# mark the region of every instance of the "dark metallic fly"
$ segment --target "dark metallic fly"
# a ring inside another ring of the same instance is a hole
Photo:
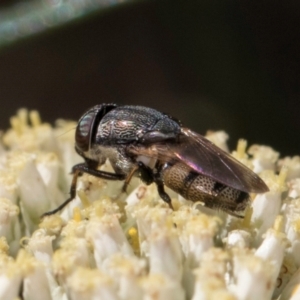
[[[164,189],[164,184],[190,201],[202,201],[207,207],[224,211],[235,216],[241,217],[250,200],[249,193],[262,193],[268,191],[266,184],[252,171],[228,154],[200,135],[187,128],[182,127],[179,121],[166,114],[150,108],[139,106],[118,106],[114,104],[102,104],[93,107],[82,116],[77,125],[75,137],[75,149],[79,155],[83,157],[86,162],[78,164],[73,167],[73,179],[70,191],[70,198],[54,210],[43,215],[50,215],[56,213],[66,206],[76,195],[76,185],[78,176],[85,173],[108,180],[124,180],[123,192],[125,191],[133,176],[139,176],[144,183],[148,184],[155,183],[160,197],[172,207],[171,199]],[[115,173],[98,170],[98,167],[104,164],[107,158],[110,162]]]

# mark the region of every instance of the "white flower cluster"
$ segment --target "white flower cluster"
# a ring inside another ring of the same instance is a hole
[[[243,219],[238,219],[224,213],[210,210],[197,203],[188,202],[172,191],[166,190],[173,200],[174,212],[160,199],[154,185],[146,186],[135,179],[130,184],[128,194],[120,194],[122,182],[110,182],[84,174],[78,181],[76,198],[61,213],[40,219],[43,213],[56,207],[67,198],[71,177],[69,173],[72,166],[81,160],[74,150],[74,122],[58,121],[55,128],[40,121],[38,113],[21,110],[11,120],[12,128],[2,135],[0,153],[0,299],[49,300],[80,300],[84,299],[123,300],[182,300],[186,299],[199,300],[236,300],[300,299],[300,157],[279,159],[279,154],[269,147],[254,145],[246,153],[246,142],[242,140],[232,155],[260,174],[270,189],[268,193],[253,196],[253,200]],[[227,149],[226,141],[227,135],[222,131],[209,136],[220,148]],[[109,171],[111,167],[106,163],[102,168]]]

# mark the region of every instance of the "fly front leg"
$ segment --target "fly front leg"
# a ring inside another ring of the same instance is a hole
[[[76,195],[76,191],[77,183],[78,176],[80,176],[84,173],[86,173],[96,177],[108,180],[124,180],[126,175],[113,173],[98,170],[91,167],[95,167],[95,164],[91,164],[89,160],[89,162],[77,164],[77,165],[73,166],[72,171],[73,177],[70,189],[70,197],[66,200],[59,206],[55,209],[51,211],[45,213],[40,217],[43,217],[51,215],[56,213],[60,211],[69,203],[74,199]]]
[[[72,169],[73,172],[79,171],[80,174],[85,173],[102,179],[111,180],[123,180],[125,179],[125,175],[124,174],[120,174],[108,172],[100,170],[95,169],[97,168],[93,168],[88,164],[84,163],[80,163],[80,164],[74,166]]]
[[[63,203],[53,210],[45,213],[41,216],[42,218],[46,216],[52,215],[60,211],[69,203],[75,198],[76,194],[77,178],[81,175],[79,169],[75,170],[73,168],[73,177],[70,189],[70,197],[66,200]]]

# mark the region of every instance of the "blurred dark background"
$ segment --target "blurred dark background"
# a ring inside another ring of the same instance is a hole
[[[215,130],[224,129],[230,134],[230,147],[235,147],[238,137],[246,138],[249,142],[270,145],[285,155],[300,154],[300,141],[299,137],[300,119],[300,2],[223,0],[219,1],[209,0],[136,1],[100,11],[82,19],[0,48],[0,128],[8,128],[9,118],[20,107],[39,110],[44,120],[51,122],[58,118],[76,119],[91,106],[104,102],[114,102],[120,104],[136,104],[149,106],[176,116],[187,126],[203,134],[209,129]],[[1,4],[7,7],[14,1],[6,1]]]

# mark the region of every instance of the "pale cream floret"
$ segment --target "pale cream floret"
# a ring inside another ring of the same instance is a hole
[[[36,113],[29,114],[23,109],[12,121],[12,128],[4,136],[5,148],[0,146],[0,198],[6,198],[0,220],[0,227],[5,238],[0,239],[0,299],[13,299],[18,296],[21,279],[25,279],[25,299],[67,299],[67,294],[76,300],[89,299],[142,299],[176,299],[180,300],[203,299],[255,299],[271,299],[273,293],[282,300],[298,299],[300,276],[297,270],[300,264],[299,255],[300,233],[299,216],[299,159],[281,159],[287,166],[278,175],[272,170],[264,171],[261,175],[271,191],[263,195],[250,195],[254,200],[244,219],[237,219],[224,213],[205,209],[198,210],[199,204],[184,200],[174,192],[168,191],[172,199],[174,212],[160,198],[155,185],[141,185],[138,179],[131,180],[127,194],[121,194],[122,181],[108,181],[88,175],[81,176],[78,180],[76,199],[60,214],[46,218],[42,223],[39,217],[44,210],[63,200],[63,195],[68,196],[69,183],[71,179],[70,167],[83,160],[74,152],[74,129],[70,135],[61,135],[76,124],[61,121],[56,128],[42,122]],[[273,169],[279,166],[277,152],[270,148],[256,147],[258,154],[252,158],[248,156],[245,141],[241,141],[233,155],[251,168],[256,168],[257,158],[261,169]],[[86,153],[88,158],[98,161],[104,171],[115,172],[103,158],[107,158],[118,168],[128,171],[134,166],[131,162],[121,161],[116,149],[98,146]],[[156,163],[156,157],[137,156],[137,160],[153,170]],[[221,144],[226,148],[226,135],[222,134]],[[20,237],[24,249],[20,250]]]

